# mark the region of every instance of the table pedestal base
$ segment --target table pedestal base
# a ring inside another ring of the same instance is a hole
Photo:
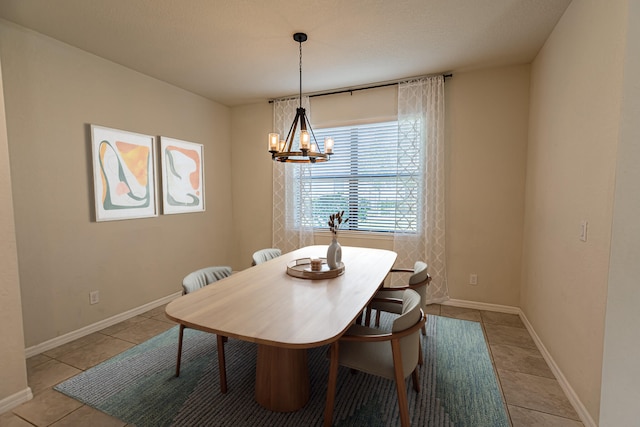
[[[309,381],[307,349],[291,349],[259,344],[258,349],[256,372],[256,399],[259,404],[267,409],[277,412],[293,412],[303,407],[309,399]]]

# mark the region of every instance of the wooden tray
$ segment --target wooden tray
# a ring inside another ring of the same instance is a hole
[[[294,277],[314,280],[335,278],[343,274],[345,267],[342,261],[336,269],[330,269],[327,264],[325,258],[320,258],[322,262],[321,270],[317,271],[311,271],[311,258],[300,258],[302,259],[297,259],[288,263],[287,268],[287,274]]]

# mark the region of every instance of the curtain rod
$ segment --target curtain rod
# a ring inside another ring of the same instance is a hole
[[[309,98],[318,97],[337,94],[346,93],[350,93],[358,91],[379,88],[397,85],[404,81],[411,80],[414,78],[409,78],[387,83],[349,89],[345,89],[327,92],[322,92],[308,95]],[[288,97],[268,100],[268,102],[272,103],[277,100],[297,99],[296,95],[291,97]],[[442,74],[443,78],[445,79],[453,77],[453,74]]]

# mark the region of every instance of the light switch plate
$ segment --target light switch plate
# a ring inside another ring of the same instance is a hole
[[[587,240],[587,233],[588,223],[586,220],[582,220],[580,224],[580,235],[579,237],[581,241],[586,242]]]

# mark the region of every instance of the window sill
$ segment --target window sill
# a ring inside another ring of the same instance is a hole
[[[341,237],[347,238],[371,240],[384,241],[393,241],[393,233],[374,232],[356,231],[341,231],[337,234]],[[329,231],[314,231],[314,236],[319,237],[331,239],[333,234]]]

